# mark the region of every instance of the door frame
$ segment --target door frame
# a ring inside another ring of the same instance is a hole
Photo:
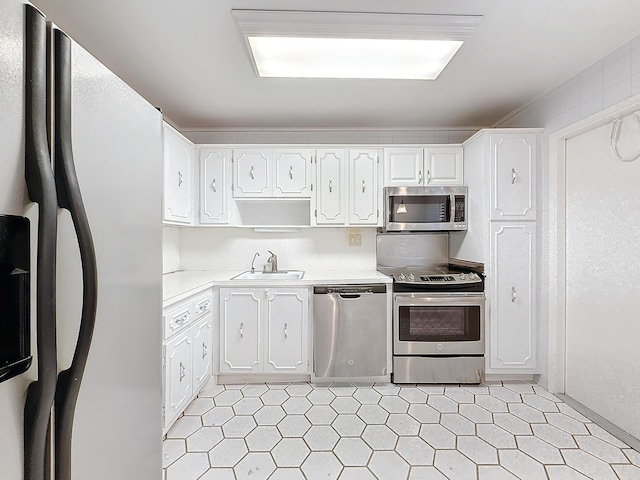
[[[566,385],[566,213],[566,142],[572,138],[612,122],[615,117],[624,117],[640,109],[640,93],[575,123],[554,132],[549,136],[548,185],[548,268],[548,388],[551,392],[564,394]]]

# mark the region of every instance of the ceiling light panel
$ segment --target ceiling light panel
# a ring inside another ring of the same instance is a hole
[[[436,78],[459,49],[465,39],[473,33],[482,17],[477,16],[420,15],[320,12],[233,10],[232,12],[245,39],[257,74],[262,77],[411,79],[431,80]]]

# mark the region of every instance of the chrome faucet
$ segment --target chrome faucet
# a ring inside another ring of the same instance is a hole
[[[255,272],[254,264],[256,257],[260,256],[258,252],[256,252],[252,260],[251,265],[251,273],[255,273]]]
[[[267,259],[267,263],[271,265],[271,270],[269,270],[273,273],[277,273],[278,270],[277,265],[277,256],[273,252],[268,250],[268,252],[272,255]]]

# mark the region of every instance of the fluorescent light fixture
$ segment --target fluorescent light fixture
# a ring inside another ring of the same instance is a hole
[[[482,16],[420,15],[320,12],[234,10],[232,12],[245,39],[256,71],[259,77],[406,79],[433,80],[439,75],[468,37],[473,33]]]

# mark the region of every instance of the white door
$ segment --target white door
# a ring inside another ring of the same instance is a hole
[[[269,197],[272,195],[271,172],[271,162],[272,154],[271,150],[247,149],[237,149],[233,151],[234,173],[234,197]]]
[[[536,215],[535,208],[536,182],[535,170],[537,143],[536,145],[537,134],[491,134],[490,141],[491,163],[491,186],[490,193],[491,199],[490,220],[534,220]]]
[[[490,369],[508,369],[513,373],[531,372],[536,366],[536,329],[534,303],[535,273],[535,222],[491,222],[490,230],[491,238],[491,262],[489,282],[490,302],[490,317],[487,323],[489,331]]]
[[[638,345],[640,333],[640,277],[636,271],[640,261],[640,249],[638,241],[640,234],[640,160],[625,162],[614,159],[609,151],[611,127],[609,123],[571,138],[566,143],[566,256],[565,260],[566,272],[566,360],[565,393],[628,433],[640,439],[640,349]],[[621,154],[632,155],[640,145],[640,130],[632,117],[625,117],[619,143]]]
[[[231,152],[227,149],[202,149],[200,152],[200,224],[225,224],[229,222],[229,212],[228,199],[229,195],[227,182],[230,156]]]
[[[312,151],[309,149],[288,149],[286,150],[275,150],[273,153],[273,160],[275,172],[274,177],[273,195],[277,197],[311,197],[311,167]]]
[[[327,150],[318,150],[316,158],[316,224],[344,224],[346,220],[346,207],[347,203],[345,159],[345,150],[341,149],[329,149]]]
[[[212,316],[208,315],[205,320],[201,321],[193,328],[193,383],[194,393],[197,393],[212,373],[212,360],[213,356],[212,347]]]
[[[165,123],[164,130],[164,220],[171,223],[191,224],[193,220],[192,205],[192,167],[194,151],[194,146]]]
[[[438,186],[463,185],[463,151],[462,146],[431,146],[424,149],[424,159],[425,163],[424,170],[424,175],[421,174],[425,186]]]
[[[377,149],[370,149],[362,150],[350,149],[349,154],[350,178],[350,200],[349,223],[356,224],[376,225],[378,221],[378,197],[377,172],[379,155]]]
[[[267,292],[267,300],[265,352],[264,373],[306,373],[308,369],[308,297],[309,293],[307,289],[301,288],[295,289],[291,288],[279,289],[269,288]]]
[[[166,369],[165,374],[165,425],[169,423],[186,408],[187,404],[191,400],[193,391],[192,368],[193,345],[192,336],[192,331],[189,330],[167,343],[165,354]]]
[[[423,169],[424,157],[422,148],[397,147],[399,148],[384,148],[384,186],[414,186],[423,184]]]
[[[221,330],[220,373],[227,373],[234,372],[241,373],[257,373],[262,371],[262,344],[261,315],[264,296],[264,289],[220,288],[220,314]]]

